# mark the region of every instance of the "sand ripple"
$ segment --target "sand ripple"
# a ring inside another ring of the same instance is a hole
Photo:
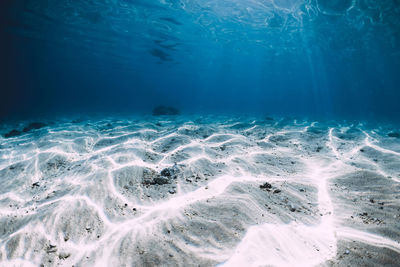
[[[182,117],[172,118],[116,118],[72,121],[64,119],[44,128],[16,137],[0,139],[0,265],[9,266],[160,266],[301,266],[324,265],[334,266],[346,264],[365,265],[387,264],[395,266],[400,255],[400,184],[400,139],[387,135],[397,129],[388,127],[373,127],[358,123],[316,122],[306,120],[212,117]],[[12,129],[5,124],[3,131]]]

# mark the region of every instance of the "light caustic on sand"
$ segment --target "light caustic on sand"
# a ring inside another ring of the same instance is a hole
[[[377,173],[388,187],[398,191],[397,169],[376,160],[379,155],[395,163],[399,152],[379,145],[379,137],[372,137],[370,132],[358,126],[325,125],[317,122],[297,121],[263,121],[238,119],[230,121],[205,119],[199,125],[185,118],[173,121],[150,121],[136,122],[134,128],[129,121],[114,120],[75,124],[65,123],[41,133],[3,140],[6,145],[2,148],[0,180],[3,188],[0,197],[2,227],[0,258],[3,262],[19,265],[39,264],[45,261],[49,264],[118,265],[133,263],[164,265],[186,265],[190,263],[230,266],[308,266],[321,264],[335,259],[339,253],[338,240],[354,240],[374,246],[387,248],[400,254],[400,245],[394,236],[386,236],[357,224],[353,227],[344,224],[337,198],[332,188],[346,177],[359,173]],[[153,178],[162,168],[176,166],[177,174],[166,184],[143,184],[147,174]],[[258,186],[266,182],[281,190],[276,193],[264,191]],[[394,210],[399,207],[398,198],[390,200]],[[349,195],[363,198],[362,193],[349,191]],[[362,209],[354,204],[354,214]],[[383,227],[392,228],[389,220]]]

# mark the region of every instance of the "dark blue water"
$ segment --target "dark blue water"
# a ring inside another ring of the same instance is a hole
[[[0,6],[0,67],[0,113],[3,118],[69,113],[100,112],[150,112],[153,107],[161,104],[175,106],[183,112],[255,113],[398,120],[400,114],[400,1],[396,0],[212,0],[2,0]]]

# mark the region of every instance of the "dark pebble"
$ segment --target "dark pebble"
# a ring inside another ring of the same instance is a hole
[[[62,260],[64,260],[71,256],[71,254],[69,253],[60,253],[59,255],[59,259]]]
[[[258,186],[262,189],[271,189],[272,187],[273,186],[269,183],[268,182],[264,183],[265,184]]]
[[[169,168],[166,168],[162,170],[160,174],[162,175],[160,176],[164,176],[169,177],[173,175],[173,170]]]
[[[168,178],[160,177],[156,177],[158,178],[154,178],[154,181],[153,179],[154,184],[162,185],[166,184],[170,183],[169,182]]]

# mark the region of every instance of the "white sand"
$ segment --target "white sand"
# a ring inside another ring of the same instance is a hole
[[[345,266],[350,265],[375,266],[379,265],[400,266],[400,138],[386,136],[389,132],[397,130],[385,126],[373,127],[360,124],[285,119],[265,120],[248,118],[208,117],[181,117],[172,118],[154,117],[132,119],[118,118],[73,122],[63,119],[52,125],[20,136],[9,138],[0,137],[0,266],[153,266]],[[270,191],[259,187],[267,182],[273,186]],[[170,176],[160,174],[164,168],[169,168]],[[3,125],[3,131],[12,129]]]

